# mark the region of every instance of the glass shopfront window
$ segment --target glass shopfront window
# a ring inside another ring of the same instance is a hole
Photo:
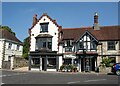
[[[31,68],[39,68],[40,66],[40,58],[32,58],[31,62],[32,60],[31,64]]]
[[[47,68],[50,69],[55,69],[56,67],[56,58],[48,58],[47,63]]]

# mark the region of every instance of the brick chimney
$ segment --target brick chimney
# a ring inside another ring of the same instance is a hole
[[[37,14],[35,14],[33,18],[33,27],[37,22]]]
[[[98,23],[98,14],[99,13],[95,12],[94,19],[94,30],[100,30]]]

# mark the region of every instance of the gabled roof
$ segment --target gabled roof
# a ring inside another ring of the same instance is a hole
[[[85,34],[86,36],[86,33],[90,35],[88,36],[90,36],[95,40],[98,42],[99,41],[95,38],[97,37],[95,37],[87,30],[83,33],[84,34],[80,36],[77,41],[79,41],[81,37],[82,39]]]
[[[17,40],[16,36],[9,32],[8,30],[0,29],[0,38],[8,39],[9,40],[14,41],[21,44],[22,43],[18,38]]]
[[[68,39],[72,39],[74,41],[78,40],[78,38],[82,36],[85,32],[87,29],[97,40],[101,41],[114,40],[120,40],[120,34],[119,36],[120,32],[120,26],[100,26],[100,30],[94,30],[93,27],[88,27],[74,28],[63,28],[62,31],[63,35],[62,40]]]
[[[42,17],[46,16],[49,20],[50,18],[50,22],[51,20],[56,26],[60,28],[61,26],[58,25],[55,19],[54,21],[49,15],[48,17],[47,13],[43,13],[41,17],[36,21],[38,22],[29,29],[32,29],[39,21],[40,20],[42,19]]]

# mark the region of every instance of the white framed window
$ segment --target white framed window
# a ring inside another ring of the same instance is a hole
[[[20,45],[17,45],[17,46],[16,50],[20,50]]]
[[[107,42],[108,46],[108,50],[116,50],[115,45],[115,41],[109,41]]]
[[[12,43],[9,43],[8,45],[8,49],[12,49]]]

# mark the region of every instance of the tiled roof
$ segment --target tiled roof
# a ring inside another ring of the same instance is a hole
[[[86,31],[88,30],[97,40],[101,40],[105,41],[110,40],[120,40],[120,34],[119,36],[120,32],[120,26],[100,26],[100,30],[94,30],[93,27],[88,27],[74,28],[64,28],[62,29],[63,35],[63,39],[61,40],[70,39],[74,39],[72,40],[77,41],[85,32]]]
[[[6,39],[20,43],[23,43],[18,39],[13,35],[13,34],[6,30],[2,29],[0,29],[0,38],[2,38]]]

